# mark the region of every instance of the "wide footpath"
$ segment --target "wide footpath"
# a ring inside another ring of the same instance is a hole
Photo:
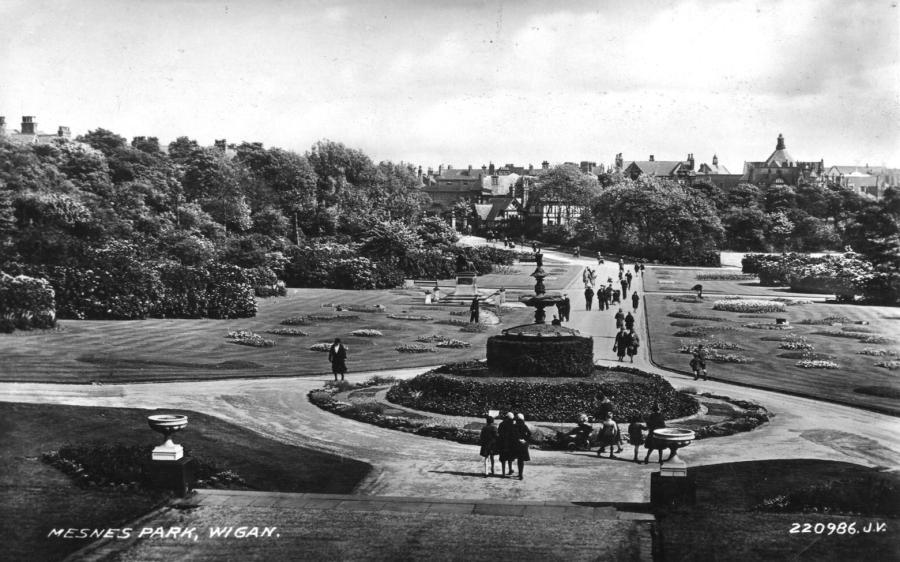
[[[488,559],[503,553],[527,559],[650,559],[649,475],[657,467],[629,462],[630,454],[618,460],[599,459],[592,453],[533,450],[523,480],[482,477],[477,447],[397,432],[335,416],[310,404],[305,396],[331,377],[314,377],[116,385],[0,384],[0,401],[191,410],[213,415],[282,442],[310,447],[370,463],[374,468],[351,497],[203,491],[179,505],[162,508],[130,526],[195,526],[201,531],[218,526],[277,526],[280,536],[261,539],[136,540],[99,542],[77,555],[77,559],[219,559],[291,557],[325,559]],[[637,328],[643,344],[633,366],[662,375],[674,385],[757,402],[771,412],[773,421],[751,432],[696,442],[678,453],[691,466],[727,462],[787,458],[808,458],[848,462],[894,470],[900,467],[900,425],[897,418],[848,407],[711,381],[698,381],[654,367],[649,361],[647,323],[661,320],[644,318],[643,298],[638,310]],[[595,360],[603,365],[616,363],[612,348],[615,310],[585,312],[580,275],[566,290],[573,303],[570,326],[594,337]],[[600,281],[617,277],[617,265],[547,252],[547,260],[597,267]],[[407,379],[428,369],[419,368],[377,373]],[[363,381],[375,372],[348,375],[351,381]],[[644,297],[639,280],[633,284]],[[621,307],[631,309],[630,298]]]

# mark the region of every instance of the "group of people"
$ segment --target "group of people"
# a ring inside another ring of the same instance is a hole
[[[633,462],[641,462],[639,457],[640,447],[644,446],[646,451],[643,461],[647,465],[653,449],[658,451],[658,459],[660,463],[664,462],[662,458],[662,450],[670,447],[664,442],[653,437],[655,431],[666,427],[665,420],[661,412],[659,405],[655,405],[645,423],[640,416],[632,417],[627,428],[627,443],[633,447]],[[605,396],[600,406],[601,425],[598,432],[597,442],[599,446],[596,456],[601,457],[608,447],[609,453],[609,458],[617,458],[616,453],[622,453],[623,436],[614,417],[610,402]],[[593,429],[586,414],[580,414],[577,426],[568,435],[578,440],[589,442]]]
[[[513,476],[513,461],[517,461],[518,479],[523,481],[524,463],[530,459],[528,440],[532,434],[526,423],[523,413],[514,414],[510,411],[498,425],[494,423],[494,417],[490,415],[486,416],[485,424],[480,433],[480,455],[483,459],[484,477],[495,475],[495,456],[499,457],[502,477]]]

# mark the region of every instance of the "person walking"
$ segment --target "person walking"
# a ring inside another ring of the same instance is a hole
[[[651,414],[648,418],[647,423],[648,434],[645,444],[647,451],[643,464],[648,464],[650,455],[654,449],[658,450],[659,461],[662,465],[662,451],[665,447],[663,442],[654,438],[654,434],[655,430],[664,428],[666,427],[665,420],[660,411],[660,407],[656,403]]]
[[[592,309],[592,302],[594,294],[593,290],[590,286],[586,286],[584,292],[586,310],[589,311]]]
[[[642,276],[644,275],[645,271],[645,266],[643,262],[640,265],[640,272]]]
[[[706,365],[706,351],[701,342],[693,352],[693,356],[690,365],[694,374],[694,380],[699,380],[701,373],[704,381],[708,380]]]
[[[635,277],[639,275],[640,272],[640,268],[639,263],[636,262],[634,265],[634,275]]]
[[[631,339],[628,332],[625,332],[624,327],[621,327],[616,335],[613,350],[617,354],[619,362],[623,361],[631,342]]]
[[[609,458],[616,458],[614,452],[614,448],[618,446],[620,436],[618,426],[613,417],[613,412],[607,413],[599,431],[599,443],[600,447],[597,452],[597,456],[600,457],[607,446],[609,447]]]
[[[624,277],[620,282],[622,293],[622,299],[627,298],[628,284],[627,280]]]
[[[605,310],[609,308],[609,302],[606,289],[605,287],[600,287],[596,294],[597,298],[598,310]]]
[[[525,422],[523,413],[517,413],[514,428],[514,443],[518,472],[518,479],[523,481],[524,463],[531,460],[530,457],[528,441],[531,435],[531,431]]]
[[[347,355],[347,349],[341,342],[340,338],[335,338],[333,343],[329,350],[328,360],[331,364],[334,380],[338,381],[338,375],[340,375],[340,380],[345,380],[345,375],[347,371],[346,363]]]
[[[635,319],[631,312],[628,312],[624,319],[624,327],[630,331],[634,329]]]
[[[513,474],[512,462],[516,459],[513,443],[514,439],[514,413],[508,412],[505,418],[498,426],[498,438],[497,445],[500,463],[501,463],[501,475],[505,477],[507,474],[507,469],[510,476]]]
[[[571,304],[570,300],[565,293],[562,300],[556,304],[559,315],[560,322],[568,322],[569,320],[570,310]]]
[[[470,323],[478,323],[480,320],[480,305],[479,300],[476,295],[472,300],[470,307]]]
[[[634,311],[637,311],[640,302],[640,298],[637,292],[634,292],[631,298]]]
[[[480,446],[480,455],[483,459],[484,476],[495,475],[495,456],[497,452],[497,445],[499,436],[497,425],[494,424],[494,418],[488,414],[485,419],[485,424],[481,430],[479,442]],[[488,473],[488,465],[491,469]]]
[[[614,318],[616,322],[616,329],[620,329],[624,327],[625,316],[621,308],[620,308],[616,314],[615,314]]]
[[[633,358],[637,353],[640,343],[639,337],[632,328],[628,333],[629,343],[627,349],[627,354],[630,358],[630,362],[633,363]]]
[[[645,425],[641,421],[639,416],[633,416],[628,427],[629,442],[634,448],[634,456],[633,460],[635,463],[639,462],[639,457],[638,459],[640,445],[644,444],[644,435],[643,430],[645,429]]]
[[[625,276],[627,288],[630,292],[631,288],[631,282],[632,284],[633,275],[630,270],[628,271]]]
[[[623,258],[620,257],[619,261],[618,262],[620,274],[624,272],[624,262]]]

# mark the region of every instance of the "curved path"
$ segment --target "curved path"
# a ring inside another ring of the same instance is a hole
[[[0,384],[0,401],[119,407],[158,408],[201,411],[287,443],[315,448],[371,463],[375,469],[356,491],[361,494],[472,499],[613,502],[645,502],[649,500],[648,473],[656,468],[623,460],[597,459],[594,454],[534,450],[523,481],[480,477],[481,464],[476,447],[398,432],[342,418],[310,405],[305,394],[320,387],[329,377],[312,377],[94,386],[11,383]],[[664,376],[677,387],[688,387],[758,402],[775,415],[772,422],[752,432],[696,442],[679,454],[691,465],[779,458],[813,458],[843,461],[891,469],[900,468],[900,433],[897,418],[812,400],[714,382],[694,382],[691,378],[662,371],[651,364],[645,344],[633,365]],[[597,363],[613,363],[615,358],[611,350],[615,310],[584,312],[580,276],[567,290],[574,306],[569,325],[594,336]],[[548,259],[595,266],[596,261],[547,252]],[[600,265],[600,280],[617,276],[617,264]],[[404,377],[413,376],[428,369],[420,368],[378,373]],[[638,329],[643,342],[648,341],[642,303]],[[360,373],[349,376],[349,380],[364,380],[375,373]],[[626,448],[621,457],[631,459],[631,452]]]

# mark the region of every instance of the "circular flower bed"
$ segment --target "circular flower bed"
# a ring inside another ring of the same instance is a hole
[[[581,411],[598,418],[601,394],[608,396],[613,401],[617,417],[622,421],[634,416],[649,416],[654,404],[659,404],[665,418],[677,418],[695,414],[700,407],[694,398],[677,391],[662,377],[631,368],[597,369],[592,379],[526,380],[494,377],[482,363],[464,363],[445,366],[396,385],[386,395],[389,401],[415,409],[445,414],[467,416],[482,416],[489,410],[522,412],[531,420],[555,422],[570,422]]]
[[[833,361],[825,360],[804,359],[797,362],[796,366],[803,368],[833,369],[839,368],[839,365]]]
[[[330,343],[319,343],[312,345],[309,349],[312,351],[324,352],[328,352],[333,344]]]
[[[301,330],[288,328],[286,329],[278,329],[268,330],[267,333],[275,335],[295,337],[299,337],[308,336],[308,333]]]

